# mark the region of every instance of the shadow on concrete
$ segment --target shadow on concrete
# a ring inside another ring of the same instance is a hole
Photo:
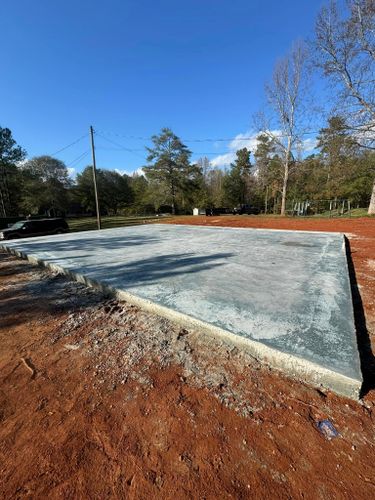
[[[23,253],[28,254],[42,252],[72,252],[80,254],[84,251],[90,250],[92,252],[96,250],[107,249],[115,250],[124,249],[128,247],[138,246],[158,242],[159,238],[143,235],[120,235],[106,236],[105,231],[100,234],[100,238],[96,235],[92,237],[88,235],[81,238],[75,237],[69,240],[69,234],[65,235],[65,239],[59,239],[62,237],[50,238],[47,242],[44,238],[31,240],[24,239],[20,245]],[[9,246],[12,247],[12,240],[9,240]],[[19,239],[14,241],[19,244]],[[8,243],[4,242],[5,246]]]
[[[360,358],[361,368],[363,378],[363,382],[360,394],[361,398],[365,396],[370,390],[375,389],[375,358],[372,350],[371,343],[366,324],[366,319],[362,301],[356,277],[354,265],[351,256],[351,250],[349,241],[345,236],[345,241],[352,296],[353,301],[354,317],[357,336],[357,341]]]
[[[179,275],[185,275],[195,273],[225,265],[225,259],[232,256],[234,254],[222,252],[205,256],[198,256],[195,254],[189,253],[169,254],[152,257],[135,261],[112,264],[108,263],[103,264],[99,262],[94,264],[83,266],[78,272],[95,280],[117,288],[124,288],[128,289],[136,286],[156,284],[163,286],[163,280],[175,277]]]
[[[5,269],[0,267],[0,271],[4,271],[4,277],[9,278],[13,285],[8,289],[3,289],[1,293],[0,312],[2,327],[9,327],[29,322],[43,310],[59,315],[70,312],[104,302],[111,294],[104,294],[92,289],[88,289],[83,285],[70,281],[62,275],[36,275],[34,279],[25,280],[22,275],[30,272],[34,266],[30,265],[18,265],[18,259],[0,251],[0,263],[12,260],[12,265]],[[225,260],[232,253],[218,253],[201,257],[190,253],[181,254],[170,254],[124,263],[100,263],[100,253],[97,262],[80,267],[77,272],[115,288],[129,288],[156,283],[163,286],[163,280],[177,276],[195,273],[215,267],[225,265]],[[133,244],[137,244],[145,238],[124,238]],[[21,249],[26,253],[36,251],[35,246],[26,249],[24,244]],[[64,267],[64,259],[59,258],[59,264]],[[87,290],[87,296],[82,292],[83,288]],[[57,242],[61,250],[62,242]],[[106,245],[111,245],[111,241],[107,241]],[[89,237],[85,242],[89,245]],[[17,309],[16,315],[11,313]],[[49,259],[43,259],[47,264]],[[77,293],[79,288],[82,293]]]

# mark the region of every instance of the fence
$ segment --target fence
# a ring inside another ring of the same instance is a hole
[[[315,200],[293,201],[292,206],[288,211],[292,216],[312,216],[317,215],[330,217],[349,216],[351,215],[351,209],[352,209],[350,200],[346,199],[335,199],[333,200]]]

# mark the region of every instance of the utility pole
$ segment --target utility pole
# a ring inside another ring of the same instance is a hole
[[[92,126],[90,126],[91,146],[92,151],[93,173],[94,190],[95,196],[96,211],[97,217],[97,222],[98,230],[102,229],[101,228],[101,223],[100,210],[99,203],[97,186],[96,173],[96,159],[95,155],[94,136],[94,131]]]

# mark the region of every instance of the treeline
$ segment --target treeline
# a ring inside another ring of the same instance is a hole
[[[375,215],[375,2],[367,0],[347,0],[345,9],[333,0],[321,10],[316,21],[314,39],[308,44],[296,43],[288,55],[277,62],[271,79],[265,90],[268,105],[254,117],[254,129],[258,134],[255,150],[239,149],[233,162],[228,169],[212,168],[207,157],[192,163],[192,154],[180,138],[169,129],[162,129],[160,133],[152,138],[152,147],[148,148],[147,166],[141,165],[144,175],[128,176],[104,169],[98,171],[98,188],[102,213],[145,213],[169,211],[173,213],[188,213],[195,207],[233,207],[241,203],[251,203],[266,212],[286,214],[292,201],[349,199],[354,206],[369,206],[368,213]],[[72,181],[63,162],[45,155],[25,161],[26,152],[16,144],[9,129],[0,129],[0,216],[33,213],[57,214],[81,211],[94,212],[94,194],[91,169],[89,166]],[[326,109],[327,123],[318,133],[315,153],[307,158],[303,154],[309,122],[316,121],[316,104],[310,100],[311,67],[331,86],[330,109]]]
[[[249,203],[268,213],[280,213],[284,171],[282,150],[272,137],[262,132],[257,138],[257,146],[253,154],[246,148],[238,149],[235,160],[227,170],[213,168],[207,158],[202,158],[195,163],[191,163],[191,153],[179,138],[169,129],[163,129],[160,134],[153,137],[153,147],[148,149],[148,166],[143,168],[144,175],[135,174],[130,176],[104,169],[97,169],[97,178],[100,206],[103,214],[140,214],[164,212],[179,213],[190,213],[194,207],[233,207],[242,203]],[[46,155],[25,160],[26,152],[14,142],[9,129],[0,129],[0,141],[2,154],[1,167],[0,212],[2,216],[41,214],[52,216],[66,214],[95,213],[95,203],[92,167],[88,166],[73,180],[69,177],[66,165],[59,160]],[[375,152],[361,147],[350,133],[343,117],[336,116],[329,119],[329,124],[318,133],[317,154],[291,161],[288,194],[289,200],[316,200],[349,199],[353,206],[366,207],[369,202],[375,168]]]

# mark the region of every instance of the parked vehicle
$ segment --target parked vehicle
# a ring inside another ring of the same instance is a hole
[[[228,208],[224,207],[212,208],[214,207],[210,207],[205,209],[206,216],[213,216],[225,214],[231,214],[231,210]]]
[[[69,232],[69,226],[63,218],[45,218],[47,219],[23,220],[19,221],[12,225],[7,229],[3,229],[0,233],[0,239],[3,240],[39,236],[57,234]]]
[[[245,214],[250,215],[256,215],[260,214],[260,209],[256,207],[252,206],[248,204],[241,204],[233,209],[233,214],[236,215],[241,215]]]

